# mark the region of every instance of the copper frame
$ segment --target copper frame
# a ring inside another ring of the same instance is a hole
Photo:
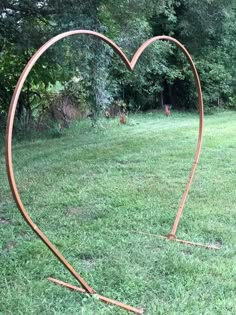
[[[173,38],[168,36],[156,36],[144,42],[134,55],[131,61],[130,61],[118,46],[105,36],[96,32],[85,30],[74,30],[72,31],[66,32],[52,38],[48,41],[40,48],[36,52],[31,58],[25,67],[16,85],[11,101],[8,115],[6,133],[6,164],[9,182],[12,193],[16,203],[22,215],[31,228],[68,270],[81,285],[81,288],[68,284],[56,279],[49,278],[51,281],[77,291],[90,294],[96,294],[99,299],[104,302],[113,304],[133,313],[139,314],[143,313],[142,309],[135,308],[119,302],[102,296],[96,293],[94,289],[90,287],[87,283],[75,270],[38,227],[32,220],[26,210],[20,197],[16,183],[13,169],[12,158],[12,137],[13,127],[17,104],[24,83],[29,73],[36,62],[45,51],[51,46],[60,40],[69,36],[83,34],[92,35],[99,38],[111,46],[116,53],[117,52],[129,70],[132,72],[140,56],[149,45],[158,40],[166,40],[174,43],[182,50],[190,64],[194,77],[197,89],[198,96],[199,118],[199,132],[196,152],[195,153],[194,160],[186,186],[176,216],[173,227],[170,233],[166,238],[172,240],[176,240],[176,233],[179,222],[197,166],[201,149],[203,132],[203,121],[204,117],[203,108],[203,101],[199,77],[197,71],[190,55],[184,46],[180,42]],[[186,243],[192,243],[187,241],[182,241]]]

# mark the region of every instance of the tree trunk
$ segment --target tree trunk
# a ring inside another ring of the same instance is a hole
[[[168,96],[169,100],[171,106],[172,105],[173,106],[175,102],[174,99],[172,89],[173,86],[172,85],[168,85],[168,90],[169,98]]]
[[[160,93],[160,100],[161,108],[164,108],[164,102],[163,89]]]

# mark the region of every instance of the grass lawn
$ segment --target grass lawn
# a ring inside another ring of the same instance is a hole
[[[24,205],[35,222],[82,276],[98,293],[136,307],[144,308],[144,315],[197,315],[236,314],[236,112],[225,112],[205,117],[205,128],[202,154],[177,234],[182,239],[219,245],[221,249],[217,251],[170,242],[154,237],[131,233],[136,230],[165,235],[170,232],[193,159],[198,133],[198,115],[174,113],[169,119],[161,113],[131,116],[128,125],[119,125],[118,120],[106,121],[98,128],[91,130],[88,122],[75,123],[62,137],[15,142],[13,147],[14,167],[18,186]],[[16,207],[11,195],[6,178],[3,151],[1,147],[0,165],[0,314],[96,315],[129,314],[123,310],[100,302],[93,297],[67,290],[48,281],[46,277],[51,276],[76,285],[76,281],[37,237],[24,221]]]

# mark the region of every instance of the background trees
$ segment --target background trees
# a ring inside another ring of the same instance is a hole
[[[90,29],[104,34],[116,42],[130,58],[140,45],[149,37],[163,34],[172,36],[182,42],[192,55],[200,75],[203,87],[206,108],[235,104],[235,80],[236,36],[235,0],[200,1],[194,0],[150,0],[146,1],[124,0],[116,2],[109,0],[91,0],[87,1],[71,0],[62,1],[48,0],[41,1],[17,0],[2,0],[0,6],[0,120],[4,121],[14,87],[21,72],[30,57],[46,40],[59,33],[73,29]],[[90,37],[81,36],[63,40],[46,52],[34,68],[25,85],[18,107],[18,118],[28,124],[41,108],[49,106],[49,98],[43,97],[47,94],[57,93],[56,82],[60,82],[60,91],[71,85],[70,93],[75,90],[76,103],[85,102],[95,116],[103,109],[110,106],[114,100],[122,99],[131,110],[146,110],[152,108],[159,108],[165,103],[171,104],[176,109],[195,109],[195,91],[191,73],[184,57],[173,45],[165,42],[157,43],[148,48],[140,60],[134,73],[129,73],[109,48],[101,42]],[[77,78],[78,90],[76,93],[76,85],[72,78]]]

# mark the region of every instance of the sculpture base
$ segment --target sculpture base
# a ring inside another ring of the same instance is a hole
[[[96,293],[94,293],[98,299],[105,303],[113,304],[126,310],[132,312],[136,314],[143,314],[143,310],[141,309],[135,308],[131,306],[124,304],[115,300],[110,299],[104,296],[102,296]],[[81,293],[84,293],[89,294],[85,289],[75,286],[65,282],[59,280],[51,277],[49,277],[48,280],[65,287],[71,290],[77,291]]]
[[[170,234],[167,236],[158,235],[150,233],[137,231],[132,231],[133,233],[137,233],[145,235],[152,236],[164,239],[171,241],[173,241],[189,245],[197,246],[206,248],[210,249],[219,250],[220,248],[220,247],[213,245],[209,245],[201,243],[194,242],[185,240],[177,239],[175,235]]]

